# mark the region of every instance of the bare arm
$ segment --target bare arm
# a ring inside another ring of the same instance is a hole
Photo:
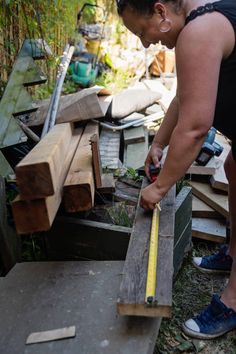
[[[222,58],[230,53],[233,48],[234,40],[232,36],[233,32],[231,26],[224,17],[219,14],[215,13],[210,17],[204,16],[192,22],[187,29],[186,26],[180,34],[176,48],[177,69],[179,97],[179,104],[178,121],[171,135],[168,153],[162,170],[156,182],[144,189],[142,193],[141,204],[144,208],[153,209],[156,203],[160,201],[173,184],[175,184],[186,172],[189,167],[195,159],[202,145],[204,138],[213,122],[217,92],[219,73]],[[225,29],[219,35],[219,23]]]

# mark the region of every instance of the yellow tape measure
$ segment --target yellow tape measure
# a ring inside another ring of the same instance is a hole
[[[149,253],[148,266],[147,275],[146,288],[145,303],[150,306],[154,306],[157,302],[155,298],[156,288],[156,281],[157,267],[158,245],[159,220],[159,217],[160,207],[158,203],[153,211],[152,222],[150,238]]]

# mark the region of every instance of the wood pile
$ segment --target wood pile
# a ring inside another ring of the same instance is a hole
[[[16,179],[19,190],[19,194],[13,202],[12,207],[16,227],[18,234],[25,234],[48,230],[51,226],[62,201],[65,212],[72,212],[85,211],[91,209],[94,204],[94,197],[96,185],[94,178],[94,170],[96,176],[102,180],[101,171],[99,156],[92,153],[91,143],[91,139],[96,141],[99,134],[99,127],[97,122],[90,122],[84,127],[75,128],[71,123],[66,123],[55,125],[50,131],[30,152],[16,167]]]
[[[200,174],[206,174],[210,176],[204,179],[197,175],[188,183],[192,188],[193,197],[192,206],[192,236],[201,239],[222,243],[226,242],[226,226],[229,219],[228,192],[228,182],[225,175],[223,166],[226,158],[230,150],[230,146],[226,139],[218,133],[215,140],[225,148],[219,157],[215,157],[216,167],[214,173],[204,173],[204,168],[208,169],[208,166],[201,166],[202,171]]]

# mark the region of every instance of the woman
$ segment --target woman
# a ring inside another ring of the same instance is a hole
[[[197,338],[214,338],[236,328],[236,116],[236,52],[235,42],[236,34],[236,0],[222,0],[210,3],[204,0],[117,0],[118,13],[122,18],[125,26],[132,32],[139,37],[145,48],[160,41],[169,48],[175,48],[178,85],[177,95],[173,100],[167,112],[161,127],[155,137],[145,163],[145,171],[149,178],[149,167],[152,162],[158,166],[165,146],[169,145],[168,153],[165,162],[157,180],[142,191],[141,204],[144,209],[153,209],[158,202],[164,197],[167,192],[186,172],[198,155],[208,130],[213,126],[229,138],[232,142],[232,148],[225,163],[225,169],[229,184],[229,201],[231,228],[229,255],[223,252],[222,260],[227,257],[233,260],[229,281],[221,296],[214,295],[209,306],[197,316],[185,322],[183,326],[184,333]]]

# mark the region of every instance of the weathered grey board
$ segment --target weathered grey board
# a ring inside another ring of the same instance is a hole
[[[115,169],[119,168],[121,167],[121,163],[119,158],[120,146],[120,132],[118,131],[113,131],[109,129],[103,128],[102,128],[99,141],[100,145],[100,153],[102,164],[102,168]]]
[[[139,205],[138,207],[127,254],[117,304],[118,313],[122,315],[151,316],[169,317],[171,313],[172,297],[173,256],[174,232],[174,213],[175,187],[173,187],[164,198],[161,204],[162,210],[160,213],[158,249],[157,276],[157,280],[156,297],[158,302],[157,307],[146,307],[145,302],[146,280],[148,259],[149,241],[152,217],[152,212],[145,212]],[[143,186],[147,185],[147,181],[145,177]]]
[[[221,215],[216,211],[208,205],[206,203],[195,196],[193,194],[192,201],[192,217],[201,218],[218,218],[216,219],[222,218],[222,215]]]
[[[92,260],[124,260],[125,258],[129,242],[131,232],[131,228],[125,227],[99,222],[87,220],[82,220],[75,217],[64,217],[57,217],[51,229],[47,232],[45,237],[49,259],[56,260],[69,260],[79,259]]]
[[[6,87],[0,103],[0,117],[1,121],[0,136],[0,148],[13,145],[26,140],[26,136],[25,136],[13,115],[16,115],[23,112],[29,112],[37,108],[33,103],[29,95],[24,86],[36,83],[29,77],[30,83],[26,83],[27,72],[28,70],[32,71],[33,59],[41,59],[44,55],[44,46],[41,41],[27,39],[29,40],[25,40],[19,53]],[[45,82],[45,77],[42,77],[40,82]]]
[[[153,354],[154,348],[160,325],[162,319],[136,317],[128,318],[117,316],[116,309],[116,299],[122,274],[123,262],[99,262],[34,262],[17,264],[5,279],[0,279],[0,311],[1,315],[0,328],[0,352],[12,354],[101,354],[109,353],[124,354]],[[76,326],[76,336],[73,338],[29,345],[24,345],[29,333],[56,329],[70,326]]]
[[[191,249],[192,243],[192,232],[191,228],[192,222],[192,192],[190,187],[185,186],[181,190],[176,197],[175,204],[175,220],[174,243],[174,257],[173,261],[174,267],[174,275],[176,275],[181,266],[184,257],[187,252]]]
[[[226,224],[224,220],[209,219],[197,218],[193,218],[192,221],[192,236],[198,238],[215,242],[224,243],[226,240]]]
[[[124,131],[124,140],[125,144],[129,144],[141,142],[145,141],[145,136],[144,127],[143,126],[139,127],[126,129]]]
[[[145,141],[136,143],[128,144],[125,146],[124,153],[124,164],[126,167],[130,167],[134,169],[137,169],[143,166],[148,152],[148,134],[149,133],[145,132]]]

